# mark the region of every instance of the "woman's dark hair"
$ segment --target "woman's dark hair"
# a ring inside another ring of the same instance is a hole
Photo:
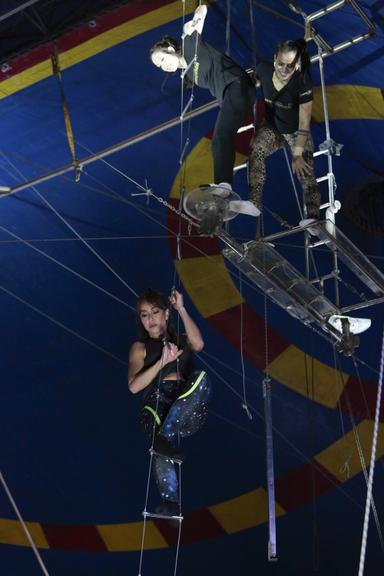
[[[137,302],[136,309],[137,315],[138,335],[140,340],[142,341],[150,337],[149,336],[142,323],[140,318],[139,311],[140,304],[143,302],[147,302],[163,310],[169,309],[169,300],[167,296],[163,294],[152,288],[148,288],[146,291],[139,295]],[[170,313],[167,323],[167,335],[170,339],[174,339],[176,334],[174,328],[171,314]]]
[[[158,50],[165,49],[169,47],[173,47],[176,52],[180,52],[180,44],[173,38],[167,35],[151,47],[150,52],[150,57],[152,57],[152,54]]]
[[[289,40],[283,41],[278,44],[275,49],[274,56],[277,56],[279,52],[287,52],[292,51],[296,52],[296,56],[294,62],[295,64],[300,57],[301,59],[301,69],[300,74],[309,78],[311,77],[311,72],[310,70],[311,66],[310,55],[308,49],[306,40],[303,38],[299,38],[294,40]]]

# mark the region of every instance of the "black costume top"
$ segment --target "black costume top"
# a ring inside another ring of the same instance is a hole
[[[279,91],[274,87],[272,79],[274,71],[274,65],[270,62],[260,62],[256,68],[256,72],[257,76],[260,80],[266,106],[266,122],[274,127],[282,134],[290,134],[296,132],[299,126],[299,105],[313,100],[312,83],[308,75],[304,76],[300,72],[295,72],[286,85]]]
[[[248,78],[248,74],[228,56],[220,52],[203,40],[196,30],[192,35],[184,37],[184,57],[188,65],[195,55],[197,40],[197,60],[188,71],[186,75],[188,79],[196,84],[200,87],[209,89],[212,95],[221,103],[223,99],[225,88],[230,84],[241,77]]]
[[[178,347],[183,349],[183,352],[179,358],[167,364],[162,368],[160,378],[162,380],[166,379],[167,375],[171,373],[178,373],[180,376],[180,380],[187,380],[194,370],[193,357],[193,352],[189,346],[185,335],[181,335],[178,339],[170,337],[168,339],[170,342],[175,343]],[[145,346],[146,353],[143,367],[139,373],[141,373],[156,363],[161,357],[164,345],[162,339],[158,340],[150,338],[146,338],[143,342]],[[144,390],[143,401],[148,397],[159,380],[159,376],[158,374]]]

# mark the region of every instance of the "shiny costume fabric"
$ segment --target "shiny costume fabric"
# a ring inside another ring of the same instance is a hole
[[[153,434],[155,425],[155,435],[159,433],[174,445],[180,437],[190,436],[199,430],[204,423],[207,415],[207,405],[211,390],[211,384],[208,376],[205,372],[195,371],[187,381],[178,381],[166,380],[160,381],[158,395],[155,388],[146,400],[141,413],[141,423],[147,437],[152,441]],[[179,491],[178,480],[175,465],[171,459],[163,456],[154,455],[154,473],[161,496],[164,501],[178,502],[179,498],[178,491]]]

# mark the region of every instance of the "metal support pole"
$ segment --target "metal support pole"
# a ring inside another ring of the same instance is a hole
[[[30,0],[26,2],[25,2],[17,7],[5,13],[0,15],[0,22],[16,14],[32,5],[37,3],[40,0]]]
[[[268,561],[277,561],[276,521],[275,498],[274,473],[273,446],[272,411],[271,394],[271,379],[267,375],[263,380],[263,391],[264,403],[265,425],[266,449],[267,493],[268,491],[268,517],[269,529],[268,552]]]
[[[126,148],[144,140],[154,135],[162,132],[180,124],[180,117],[177,117],[132,137],[102,150],[78,161],[79,166],[82,167]],[[0,197],[4,197],[14,193],[39,184],[46,181],[62,175],[78,168],[75,164],[70,164],[51,171],[43,175],[22,183],[11,188],[9,193],[5,193]],[[184,120],[195,117],[218,106],[217,99],[210,102],[185,114]]]

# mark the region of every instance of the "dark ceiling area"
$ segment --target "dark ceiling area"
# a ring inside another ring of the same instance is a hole
[[[42,44],[52,42],[69,31],[84,24],[93,25],[92,21],[103,13],[111,11],[124,4],[129,4],[130,0],[39,0],[19,1],[8,0],[0,2],[0,61],[1,65],[21,54],[26,52]]]

